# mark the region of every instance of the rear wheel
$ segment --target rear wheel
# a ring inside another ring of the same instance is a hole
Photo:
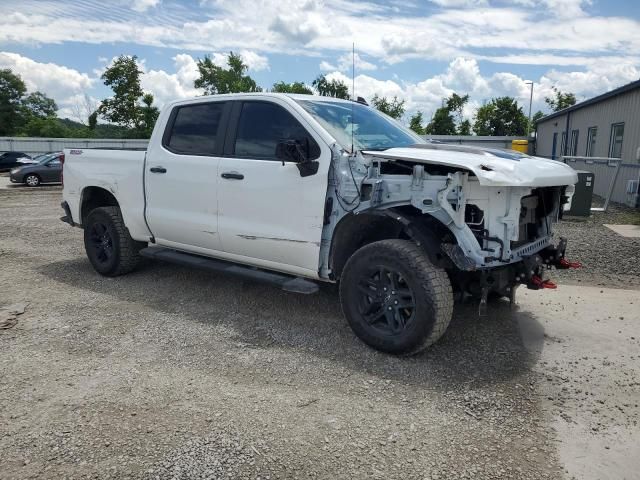
[[[344,267],[340,283],[340,296],[343,312],[356,335],[373,348],[393,354],[414,354],[424,349],[439,339],[447,328],[452,316],[453,299],[450,281],[445,271],[432,265],[423,251],[412,242],[404,240],[384,240],[367,245],[355,252]]]
[[[130,272],[136,267],[140,260],[139,250],[146,245],[142,242],[137,242],[132,239],[125,225],[119,207],[110,206],[97,208],[91,211],[84,223],[84,237],[85,249],[90,262],[96,271],[105,276],[117,276]]]
[[[25,177],[24,181],[27,186],[32,187],[36,187],[40,185],[41,181],[38,175],[34,174],[29,174]]]

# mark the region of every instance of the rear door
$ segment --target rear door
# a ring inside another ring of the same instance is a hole
[[[327,186],[327,166],[330,161],[330,149],[309,127],[301,116],[286,109],[279,99],[267,100],[235,101],[225,146],[225,155],[220,163],[219,196],[219,226],[223,249],[226,253],[241,257],[239,261],[315,276],[317,272]],[[297,140],[303,145],[309,145],[310,158],[319,161],[321,166],[315,175],[301,177],[296,163],[276,158],[276,144],[283,140]]]
[[[158,244],[186,250],[199,251],[220,250],[220,239],[217,220],[218,210],[217,195],[218,169],[230,103],[223,101],[208,101],[176,106],[172,109],[161,141],[151,142],[145,162],[144,178],[146,199],[146,220]]]

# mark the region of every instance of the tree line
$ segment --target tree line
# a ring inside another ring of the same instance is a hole
[[[29,93],[23,80],[9,69],[0,70],[0,136],[84,137],[113,138],[149,138],[159,114],[152,94],[143,90],[140,78],[143,72],[139,68],[136,56],[120,55],[101,75],[102,82],[113,91],[112,96],[103,100],[95,107],[87,97],[83,106],[75,106],[80,122],[57,118],[58,108],[54,100],[39,91]],[[445,99],[429,121],[425,122],[422,112],[418,111],[409,118],[409,128],[419,134],[448,135],[526,135],[529,120],[513,97],[496,97],[478,108],[472,122],[463,116],[463,111],[469,100],[469,95],[453,94]],[[197,61],[198,77],[194,82],[194,87],[203,90],[205,95],[252,92],[261,92],[262,88],[248,74],[248,68],[239,54],[229,53],[226,66],[217,65],[208,54]],[[282,93],[313,94],[343,99],[350,99],[349,88],[344,82],[318,75],[308,87],[304,82],[276,82],[269,91]],[[389,98],[375,94],[370,100],[373,107],[395,119],[401,119],[406,111],[405,100],[397,97]],[[552,111],[558,111],[576,103],[575,95],[554,89],[554,96],[544,99]],[[545,115],[539,110],[532,118],[532,124]],[[82,118],[83,111],[87,118]]]
[[[537,111],[532,117],[530,126],[528,117],[524,113],[523,108],[519,106],[515,98],[507,96],[493,98],[477,109],[473,118],[473,123],[469,120],[463,118],[463,110],[469,99],[469,95],[461,96],[454,92],[450,97],[444,100],[442,106],[435,111],[430,121],[425,124],[422,112],[418,111],[409,119],[409,127],[419,134],[442,135],[470,135],[474,133],[480,136],[484,135],[495,136],[521,136],[535,129],[535,125],[545,114],[541,111]],[[575,94],[563,92],[552,86],[554,93],[552,97],[545,98],[545,102],[553,112],[561,110],[575,104],[576,100]]]

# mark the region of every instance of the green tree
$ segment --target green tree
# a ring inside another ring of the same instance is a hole
[[[423,125],[423,114],[421,111],[417,111],[410,119],[409,128],[419,135],[423,135],[425,132]]]
[[[466,119],[462,121],[458,127],[458,135],[471,135],[472,133],[472,129],[471,122],[467,119]]]
[[[302,82],[298,82],[288,83],[281,81],[273,84],[272,92],[281,93],[301,94],[305,94],[312,95],[313,91]]]
[[[543,112],[539,110],[532,116],[531,120],[531,124],[529,130],[530,131],[532,131],[536,129],[537,124],[540,119],[546,116]]]
[[[147,93],[143,95],[142,101],[143,105],[141,108],[141,115],[142,121],[139,130],[140,135],[144,138],[150,137],[159,114],[159,109],[153,105],[154,98],[152,94]]]
[[[98,114],[110,122],[129,130],[128,134],[136,137],[149,138],[158,115],[158,110],[153,104],[153,95],[144,92],[141,86],[140,79],[141,71],[138,66],[136,56],[121,55],[101,76],[106,86],[111,87],[114,93],[113,97],[103,100],[97,110]]]
[[[50,118],[55,117],[58,108],[54,100],[48,97],[41,92],[37,91],[26,96],[22,101],[22,105],[27,117]]]
[[[9,69],[0,69],[0,136],[9,136],[15,134],[18,129],[23,123],[21,101],[27,90],[25,85],[20,76],[16,75]]]
[[[469,95],[460,96],[454,92],[446,101],[446,108],[450,114],[454,115],[454,120],[458,126],[462,123],[462,113],[464,106],[468,103]]]
[[[456,135],[456,126],[453,117],[447,109],[446,107],[440,107],[435,112],[431,120],[425,128],[425,133],[433,135]]]
[[[564,93],[555,87],[552,87],[554,94],[552,97],[546,97],[545,101],[554,113],[558,111],[573,105],[576,103],[576,99],[575,94],[571,93]]]
[[[263,91],[250,76],[246,75],[248,69],[247,65],[243,63],[241,56],[230,52],[227,60],[228,68],[224,68],[214,64],[210,56],[206,55],[203,59],[198,59],[197,66],[199,72],[199,76],[194,83],[195,88],[200,88],[204,89],[206,95],[233,93],[258,92]]]
[[[532,120],[532,124],[534,125],[541,119],[546,116],[542,111],[539,110],[533,115]]]
[[[76,132],[72,132],[61,123],[57,117],[46,117],[32,116],[20,130],[20,134],[31,137],[40,137],[63,138],[71,136]]]
[[[320,75],[312,82],[312,86],[318,91],[319,95],[343,99],[350,99],[348,86],[344,82],[337,80],[328,81],[324,75]]]
[[[88,120],[88,129],[92,131],[96,131],[98,111],[95,111],[89,115]]]
[[[510,136],[525,135],[528,121],[521,107],[519,107],[515,99],[511,97],[501,97],[493,99],[488,103],[477,110],[473,129],[477,135]]]
[[[468,134],[469,129],[470,123],[462,120],[462,111],[469,99],[469,95],[460,96],[454,93],[444,101],[442,106],[436,110],[431,121],[425,129],[426,134],[439,135],[453,135],[457,134],[464,135]]]
[[[144,95],[140,82],[140,74],[142,73],[137,64],[137,56],[120,55],[114,62],[101,76],[106,86],[111,87],[114,93],[113,97],[103,100],[98,108],[98,113],[108,121],[129,128],[139,128],[141,121],[139,99]]]
[[[379,97],[376,93],[371,101],[372,105],[378,110],[395,119],[400,119],[403,115],[405,111],[405,100],[399,100],[395,95],[392,100],[389,100],[385,97]]]

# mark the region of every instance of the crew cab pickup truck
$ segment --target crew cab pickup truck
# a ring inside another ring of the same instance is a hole
[[[222,270],[278,285],[285,290],[308,293],[318,290],[317,282],[338,282],[342,309],[353,331],[368,345],[391,354],[413,354],[427,347],[441,337],[451,319],[455,293],[478,298],[483,311],[490,296],[512,296],[520,284],[536,289],[556,286],[543,276],[548,267],[566,268],[576,266],[564,258],[565,240],[554,246],[551,227],[570,203],[577,177],[571,168],[561,163],[516,152],[426,142],[392,119],[360,102],[315,96],[263,93],[207,96],[170,103],[162,110],[146,150],[65,149],[63,205],[65,222],[83,228],[86,253],[97,273],[113,277],[133,270],[142,256],[208,269]]]

